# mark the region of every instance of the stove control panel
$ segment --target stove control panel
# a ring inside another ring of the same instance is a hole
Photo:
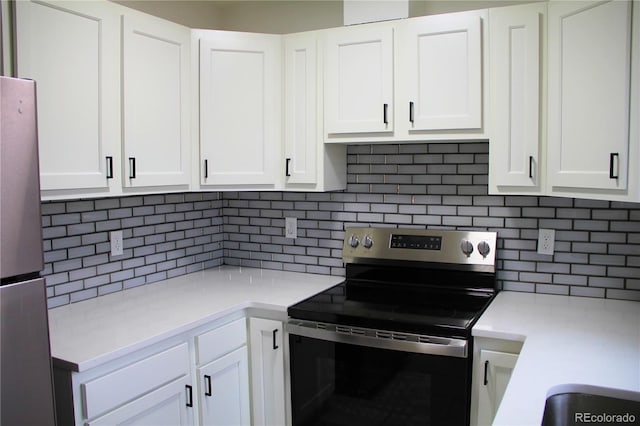
[[[497,235],[495,232],[457,231],[451,230],[429,230],[385,228],[354,228],[346,228],[343,250],[343,259],[345,263],[363,262],[379,260],[390,260],[439,263],[481,265],[494,270]]]
[[[390,240],[390,248],[399,248],[423,250],[441,250],[442,246],[442,236],[428,236],[414,235],[392,234]]]

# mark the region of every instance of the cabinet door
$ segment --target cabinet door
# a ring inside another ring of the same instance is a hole
[[[124,185],[129,187],[138,186],[181,185],[188,184],[190,180],[189,86],[190,64],[190,29],[166,21],[142,14],[129,14],[122,17],[123,46],[122,74],[123,78],[123,100]]]
[[[406,63],[400,73],[407,79],[409,100],[401,109],[407,113],[401,115],[401,119],[409,121],[409,131],[441,130],[452,129],[477,129],[482,127],[482,60],[481,16],[479,12],[468,12],[438,16],[434,16],[406,21],[400,48],[405,50]]]
[[[478,425],[490,425],[494,418],[505,391],[518,357],[518,355],[509,353],[486,350],[480,350],[480,365],[484,367],[483,383],[480,384],[480,390],[478,396]]]
[[[285,67],[284,71],[285,109],[285,171],[286,183],[299,184],[317,184],[317,159],[318,145],[323,143],[318,138],[318,105],[317,86],[318,82],[317,61],[317,42],[315,34],[298,34],[284,37],[284,45]]]
[[[258,425],[285,425],[284,355],[283,342],[283,324],[279,321],[256,318],[250,318],[251,369],[253,404],[252,410],[253,414],[253,424]]]
[[[362,27],[348,27],[330,30],[326,33],[325,46],[325,129],[327,134],[393,132],[393,27],[389,25],[375,25]]]
[[[490,185],[494,187],[524,187],[539,190],[544,169],[541,157],[541,80],[543,20],[546,14],[546,3],[538,3],[526,5],[491,9],[489,18],[490,44],[490,96],[491,102]]]
[[[205,33],[200,40],[200,103],[201,185],[274,185],[276,181],[276,171],[281,163],[281,146],[280,142],[281,122],[280,108],[281,90],[280,58],[281,40],[279,36],[235,33],[214,31]]]
[[[200,422],[201,426],[216,425],[224,426],[239,425],[246,425],[250,423],[249,383],[248,372],[248,360],[247,347],[244,346],[198,369],[197,373],[199,382]]]
[[[112,164],[119,161],[120,132],[119,119],[119,21],[114,5],[107,2],[44,2],[20,1],[15,3],[16,13],[17,73],[19,77],[34,79],[37,83],[38,128],[41,184],[41,190],[107,188]]]
[[[96,419],[85,422],[86,426],[127,425],[151,426],[166,425],[193,425],[195,417],[193,413],[193,396],[189,376],[175,381],[156,390]]]
[[[624,1],[596,2],[572,2],[549,2],[549,118],[548,141],[550,172],[550,184],[554,187],[564,187],[598,189],[625,189],[627,185],[627,174],[629,139],[629,124],[631,13],[632,2]]]

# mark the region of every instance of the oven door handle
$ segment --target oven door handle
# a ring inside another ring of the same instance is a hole
[[[463,339],[448,338],[387,331],[320,323],[290,319],[286,327],[289,334],[339,343],[407,352],[463,358],[468,358],[468,342]]]

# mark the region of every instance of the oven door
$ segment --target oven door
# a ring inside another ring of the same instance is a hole
[[[358,329],[349,331],[338,326],[321,325],[322,330],[292,319],[288,324],[291,374],[292,420],[294,426],[313,425],[351,426],[358,425],[469,425],[471,362],[466,340],[430,338],[428,343],[408,341],[404,334]]]

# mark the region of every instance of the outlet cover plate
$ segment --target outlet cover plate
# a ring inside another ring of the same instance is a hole
[[[539,229],[538,242],[537,249],[537,253],[545,255],[553,255],[555,246],[555,230],[551,229]]]
[[[118,231],[114,231],[110,232],[111,257],[112,256],[118,256],[123,254],[123,236],[122,229]]]
[[[293,217],[286,217],[285,220],[285,238],[289,238],[293,239],[297,238],[297,218]]]

